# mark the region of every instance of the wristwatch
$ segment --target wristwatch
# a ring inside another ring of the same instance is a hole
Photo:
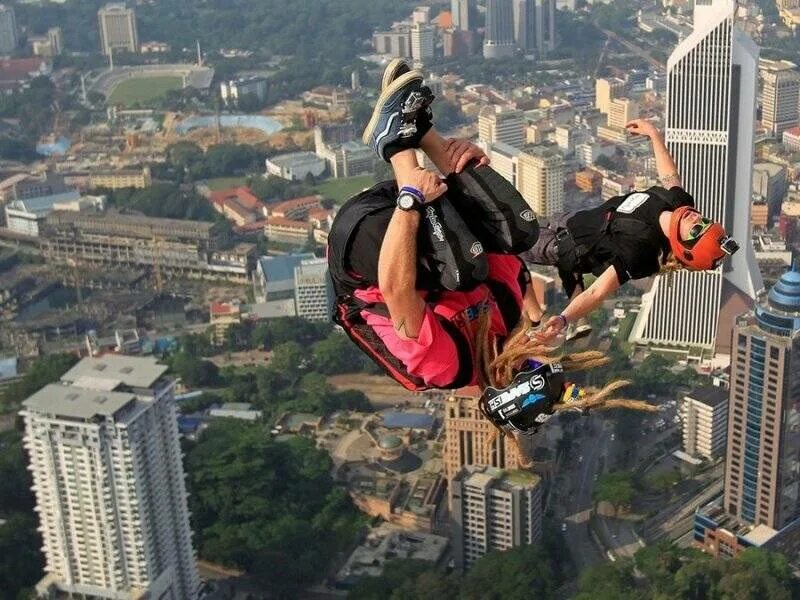
[[[423,205],[424,197],[420,191],[410,186],[404,186],[400,191],[397,201],[397,207],[401,210],[408,212],[409,211],[416,210],[421,212]]]

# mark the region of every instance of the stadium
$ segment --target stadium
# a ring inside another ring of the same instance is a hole
[[[212,68],[190,64],[169,64],[167,65],[146,65],[117,67],[100,75],[93,83],[90,90],[102,94],[107,100],[126,104],[150,99],[162,95],[168,90],[192,87],[201,90],[208,90],[215,74]],[[132,86],[134,79],[136,84]]]

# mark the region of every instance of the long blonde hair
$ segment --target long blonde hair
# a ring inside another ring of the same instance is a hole
[[[475,361],[480,387],[485,390],[489,386],[500,389],[508,386],[525,361],[531,359],[543,364],[561,363],[565,373],[592,369],[607,365],[611,360],[601,351],[589,351],[567,354],[554,354],[554,349],[529,338],[526,334],[532,323],[525,313],[515,328],[508,336],[501,351],[497,337],[489,335],[490,317],[485,311],[481,316],[477,340]],[[578,399],[567,401],[563,398],[553,406],[555,412],[570,410],[608,409],[621,408],[652,412],[658,410],[655,406],[636,400],[614,397],[615,392],[631,383],[625,380],[617,380],[609,383],[600,389],[586,389],[584,395]],[[494,431],[487,440],[487,445],[491,446],[499,435],[506,435],[505,431],[496,426]],[[512,440],[516,444],[521,460],[527,458],[516,437],[512,436]],[[529,463],[522,465],[528,467],[533,463],[528,459]]]

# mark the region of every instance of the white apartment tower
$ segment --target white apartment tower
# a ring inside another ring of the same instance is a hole
[[[14,9],[10,6],[0,4],[0,54],[10,54],[18,47],[19,43],[18,31]]]
[[[749,36],[734,23],[735,2],[731,0],[697,0],[693,33],[678,44],[668,61],[666,128],[666,143],[678,166],[685,189],[695,198],[696,206],[705,216],[721,222],[742,248],[718,270],[709,272],[678,271],[667,278],[658,276],[651,291],[643,297],[642,307],[632,334],[634,341],[668,346],[714,348],[716,343],[729,344],[731,319],[721,325],[720,314],[723,300],[742,295],[753,298],[764,289],[751,241],[749,216],[753,158],[753,144],[758,48]]]
[[[542,516],[541,479],[535,474],[524,471],[506,471],[486,466],[467,466],[450,482],[450,499],[453,549],[456,568],[467,569],[477,560],[489,552],[495,550],[501,551],[538,542],[542,532]]]
[[[102,8],[98,12],[99,31],[102,51],[103,55],[110,55],[116,51],[122,51],[134,53],[139,52],[139,45],[135,12],[124,5],[119,3],[111,3]]]
[[[302,261],[294,270],[295,286],[295,300],[297,316],[313,321],[328,321],[331,313],[333,297],[332,286],[328,273],[328,264],[326,259],[311,259]]]
[[[800,99],[800,75],[795,64],[785,60],[776,61],[768,60],[762,60],[760,64],[760,70],[762,81],[761,101],[762,105],[762,124],[772,136],[780,138],[783,132],[797,126],[800,116],[798,106]]]
[[[721,388],[713,386],[706,386],[684,396],[681,406],[681,416],[684,451],[689,455],[695,457],[703,457],[711,460],[725,453],[727,434],[728,412],[728,392]]]
[[[434,51],[435,47],[434,38],[434,34],[435,30],[433,26],[416,22],[411,28],[410,32],[411,52],[411,56],[415,67],[419,67],[429,63],[434,57]]]
[[[197,598],[200,584],[192,543],[174,403],[174,382],[163,377],[166,367],[149,358],[110,355],[99,358],[85,358],[63,376],[60,383],[49,384],[25,400],[21,414],[25,422],[24,443],[29,456],[45,563],[45,576],[37,586],[37,594],[46,597],[63,595],[124,600],[151,598],[178,600]]]
[[[536,215],[547,217],[564,212],[564,160],[558,151],[537,147],[529,152],[521,152],[517,158],[517,177],[516,186]]]

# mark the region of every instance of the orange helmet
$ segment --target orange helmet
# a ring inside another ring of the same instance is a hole
[[[687,206],[682,206],[672,212],[668,239],[673,253],[683,265],[692,270],[709,270],[716,269],[725,257],[734,254],[739,248],[738,243],[729,236],[721,224],[705,219],[696,225],[698,231],[688,240],[682,240],[680,233],[680,222],[685,215],[690,212],[698,213],[694,208]]]

